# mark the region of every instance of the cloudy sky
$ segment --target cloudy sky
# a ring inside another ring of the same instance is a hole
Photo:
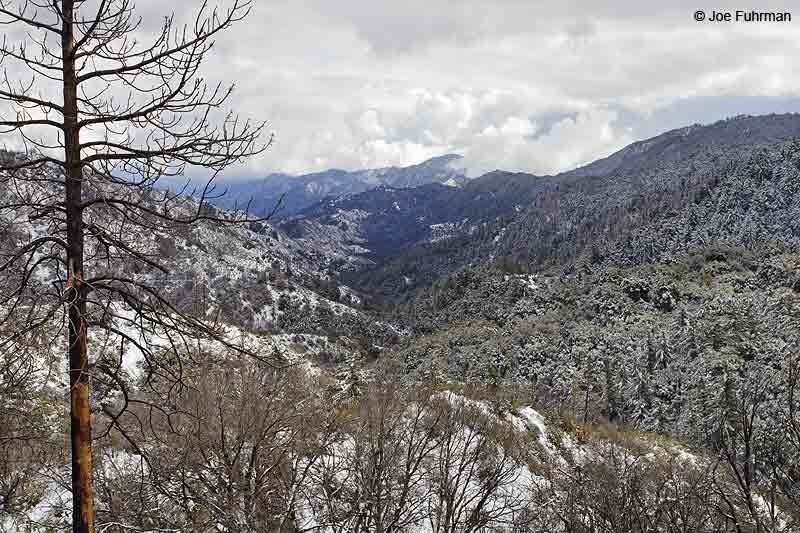
[[[236,81],[234,108],[249,118],[268,120],[277,137],[273,148],[244,167],[228,171],[229,177],[258,176],[277,171],[301,173],[334,167],[349,169],[412,164],[443,153],[463,153],[473,173],[497,168],[541,174],[566,170],[609,154],[629,143],[685,124],[706,123],[737,114],[800,111],[800,9],[791,2],[769,4],[754,0],[732,2],[615,0],[255,0],[251,16],[221,37],[204,70],[209,81]],[[789,11],[796,20],[788,23],[696,22],[693,15],[699,8],[706,12],[730,10]],[[198,7],[200,0],[139,0],[138,6],[147,23],[158,24],[162,9],[174,9],[184,17]]]

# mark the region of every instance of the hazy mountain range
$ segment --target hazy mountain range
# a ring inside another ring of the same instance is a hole
[[[461,155],[447,154],[407,167],[389,167],[352,171],[333,169],[301,175],[274,173],[263,178],[243,180],[228,180],[219,186],[219,192],[225,191],[224,195],[213,202],[220,207],[248,206],[253,213],[260,215],[271,213],[278,206],[275,216],[281,218],[292,215],[326,198],[358,193],[380,186],[403,188],[414,187],[432,183],[437,183],[452,187],[459,187],[468,181],[465,169],[460,166]],[[170,179],[160,185],[175,187],[184,185],[186,180]]]

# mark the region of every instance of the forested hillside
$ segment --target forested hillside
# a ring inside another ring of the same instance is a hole
[[[481,231],[483,224],[517,212],[534,199],[544,183],[540,178],[526,174],[514,174],[497,171],[477,178],[458,188],[435,184],[411,188],[378,187],[359,194],[349,195],[319,203],[282,222],[281,226],[292,238],[335,249],[346,250],[355,243],[358,248],[342,255],[349,263],[365,259],[371,264],[380,265],[411,247],[451,239]]]
[[[424,285],[451,271],[471,263],[492,260],[518,264],[525,269],[558,268],[569,269],[584,263],[632,264],[667,259],[674,254],[684,254],[693,248],[713,243],[739,245],[750,248],[776,246],[790,249],[797,244],[797,146],[793,140],[775,144],[735,146],[716,145],[700,146],[678,161],[659,163],[637,173],[600,176],[566,175],[536,179],[524,209],[471,227],[449,239],[417,244],[367,271],[359,278],[370,288],[392,295],[408,289],[407,278]]]
[[[433,184],[415,188],[382,187],[322,203],[285,222],[226,223],[239,215],[177,197],[175,210],[210,215],[194,224],[169,226],[138,242],[137,250],[168,270],[120,259],[110,268],[100,247],[88,246],[87,268],[132,276],[156,289],[176,311],[209,323],[229,340],[223,345],[198,336],[178,345],[161,328],[135,329],[135,302],[116,299],[88,308],[113,334],[91,333],[96,439],[94,448],[97,521],[104,530],[247,531],[525,531],[794,532],[800,528],[800,482],[795,466],[800,459],[800,254],[800,143],[787,140],[769,144],[726,146],[703,142],[679,156],[658,155],[652,163],[631,163],[630,174],[587,176],[580,172],[547,177],[495,172],[456,188]],[[69,525],[71,496],[64,441],[66,410],[60,396],[58,323],[39,336],[14,337],[17,321],[3,324],[0,375],[0,531],[44,531]],[[7,175],[2,189],[4,253],[12,256],[46,229],[19,199],[56,194],[58,189],[35,176],[59,177],[47,166]],[[97,208],[88,222],[111,232],[121,232],[112,210]],[[25,286],[31,299],[43,293],[55,274],[45,267]],[[658,154],[675,154],[660,140]],[[154,191],[142,205],[164,199]]]

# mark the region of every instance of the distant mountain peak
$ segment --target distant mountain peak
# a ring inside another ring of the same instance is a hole
[[[448,164],[463,159],[463,156],[459,154],[443,154],[445,155],[437,156],[433,157],[419,164],[429,166],[429,165]]]
[[[332,169],[295,176],[279,173],[269,174],[263,178],[226,183],[229,192],[215,203],[222,208],[250,203],[255,213],[270,213],[280,199],[281,207],[276,216],[283,217],[294,215],[319,202],[332,198],[340,198],[385,186],[386,190],[410,188],[433,184],[441,184],[450,187],[461,187],[468,181],[465,169],[458,168],[457,162],[463,158],[457,154],[443,154],[413,165],[402,167],[392,166],[372,169],[352,170]]]

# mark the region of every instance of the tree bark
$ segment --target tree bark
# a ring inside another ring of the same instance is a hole
[[[82,167],[78,124],[77,87],[77,77],[75,69],[74,0],[63,0],[62,5],[62,40],[65,170],[68,281],[66,294],[68,309],[69,325],[68,352],[70,384],[73,520],[73,533],[94,533],[94,510],[92,476],[91,421],[89,367],[87,350],[86,303],[86,293],[81,284],[82,279],[84,243],[82,221]]]

